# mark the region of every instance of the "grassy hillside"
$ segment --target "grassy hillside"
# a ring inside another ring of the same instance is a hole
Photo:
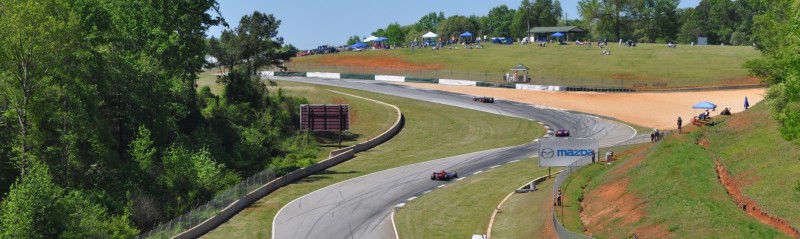
[[[730,117],[718,116],[714,118],[720,125],[700,128],[692,126],[685,129],[690,133],[670,136],[662,142],[629,154],[623,160],[608,167],[592,166],[580,171],[567,187],[567,204],[577,205],[577,198],[584,198],[584,203],[565,212],[567,220],[574,220],[579,210],[584,210],[583,225],[567,225],[571,230],[580,231],[585,227],[593,235],[601,238],[616,237],[628,237],[635,232],[645,237],[694,238],[781,238],[789,236],[750,217],[734,202],[720,182],[714,167],[716,159],[723,163],[746,197],[755,200],[768,214],[783,219],[796,228],[800,227],[800,185],[800,148],[780,138],[777,134],[775,121],[769,118],[768,109],[762,103],[746,111]],[[619,191],[618,195],[607,197],[612,191]]]
[[[274,192],[245,209],[229,221],[205,236],[207,238],[270,238],[272,220],[279,208],[296,198],[326,186],[352,178],[382,170],[419,162],[488,149],[520,144],[528,142],[544,133],[544,129],[534,122],[522,119],[502,116],[438,104],[422,103],[416,100],[340,88],[301,84],[281,81],[280,85],[290,88],[308,88],[331,89],[382,101],[400,107],[406,120],[404,129],[389,142],[368,151],[360,153],[356,158],[282,188]],[[370,112],[362,112],[363,120],[382,120],[369,118]]]
[[[709,151],[724,164],[730,175],[737,180],[744,195],[756,201],[767,213],[786,220],[796,228],[800,228],[800,146],[791,143],[781,138],[777,132],[778,123],[770,117],[768,109],[763,104],[759,105],[726,120],[721,127],[709,128],[706,138],[709,144]]]
[[[491,81],[502,81],[502,76],[512,67],[520,63],[530,67],[529,75],[534,83],[557,84],[579,84],[627,85],[646,83],[666,83],[670,86],[701,85],[718,85],[744,82],[748,75],[746,70],[741,67],[745,61],[759,57],[760,53],[752,47],[738,46],[697,46],[693,47],[682,45],[672,50],[661,44],[645,44],[632,48],[612,44],[604,49],[611,51],[611,55],[605,56],[601,54],[602,49],[594,46],[590,49],[584,46],[578,46],[572,45],[549,45],[545,47],[537,47],[533,45],[500,45],[486,44],[484,49],[431,50],[427,49],[416,49],[413,53],[407,48],[306,56],[293,58],[292,70],[301,71],[321,71],[408,75],[413,76]]]

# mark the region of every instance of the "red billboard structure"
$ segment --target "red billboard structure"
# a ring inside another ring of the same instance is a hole
[[[350,123],[349,104],[304,104],[300,106],[300,126],[302,130],[309,130],[317,132],[322,131],[335,132],[339,132],[339,144],[341,147],[341,131],[349,131],[350,127]]]

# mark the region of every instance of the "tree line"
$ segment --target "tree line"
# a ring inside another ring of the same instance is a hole
[[[503,5],[492,8],[483,16],[466,16],[454,15],[446,17],[443,12],[432,12],[423,16],[416,23],[407,25],[391,23],[386,27],[375,30],[371,35],[388,37],[388,44],[400,46],[408,45],[415,41],[422,41],[421,36],[429,31],[435,32],[443,39],[448,39],[464,32],[471,32],[478,36],[497,37],[510,37],[514,39],[520,39],[528,36],[529,27],[570,26],[578,26],[588,32],[577,37],[585,40],[594,39],[607,39],[613,41],[622,39],[648,43],[665,43],[671,41],[687,44],[698,41],[697,37],[706,37],[708,44],[747,45],[758,43],[753,27],[754,16],[762,14],[773,6],[771,2],[760,0],[701,0],[697,7],[678,8],[679,0],[579,0],[577,9],[580,16],[565,16],[559,0],[543,0],[535,1],[523,0],[516,9]],[[348,45],[358,42],[363,38],[355,35],[347,39]]]
[[[271,15],[255,12],[242,18],[238,27],[224,32],[219,39],[208,39],[206,33],[210,26],[226,23],[219,15],[219,4],[216,0],[174,1],[41,0],[41,1],[0,1],[0,24],[5,28],[0,34],[0,203],[0,238],[128,238],[204,203],[220,191],[239,183],[242,178],[269,167],[280,173],[311,164],[319,151],[313,137],[297,129],[298,107],[305,99],[286,96],[279,90],[272,92],[259,78],[259,69],[286,61],[296,54],[297,49],[284,43],[277,33],[280,22]],[[217,79],[223,88],[220,94],[213,94],[208,87],[197,88],[196,82],[207,55],[218,57],[227,71]]]

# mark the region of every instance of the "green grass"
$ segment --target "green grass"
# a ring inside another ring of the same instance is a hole
[[[198,90],[204,86],[209,86],[211,90],[211,92],[217,95],[220,95],[221,91],[221,86],[216,82],[217,78],[217,76],[212,73],[212,70],[205,70],[199,74],[198,77],[200,78],[196,81],[197,87]]]
[[[631,181],[627,190],[641,200],[638,205],[644,208],[645,215],[642,220],[632,225],[625,225],[618,221],[610,220],[602,232],[592,232],[594,236],[601,238],[625,238],[638,228],[659,228],[668,232],[670,238],[783,238],[787,236],[745,214],[730,197],[720,183],[714,168],[714,159],[720,159],[734,176],[751,183],[742,190],[746,195],[755,200],[769,213],[784,219],[796,228],[800,209],[797,204],[800,192],[792,189],[798,185],[798,175],[800,164],[797,160],[799,148],[776,136],[775,123],[767,117],[766,107],[758,105],[733,117],[717,117],[722,123],[718,126],[692,129],[690,134],[672,136],[642,152],[644,159],[640,164],[635,166],[625,175],[614,175],[603,167],[589,166],[577,173],[566,187],[566,205],[574,204],[576,198],[583,195],[581,187],[586,184],[586,191],[594,190],[601,184],[610,183],[625,177]],[[578,207],[566,207],[565,212],[566,227],[573,231],[582,232],[583,226],[569,222],[578,218]],[[706,149],[695,143],[700,138],[707,138],[711,146]],[[618,165],[639,155],[625,155]]]
[[[510,239],[527,238],[547,238],[542,233],[545,229],[546,223],[550,222],[546,219],[551,216],[551,206],[549,205],[552,200],[553,180],[551,179],[543,182],[537,185],[539,191],[535,192],[516,194],[512,195],[504,204],[495,218],[491,236],[495,239],[502,239],[506,238]]]
[[[709,128],[706,137],[710,143],[712,155],[717,155],[732,176],[745,183],[741,189],[744,195],[754,200],[769,214],[784,219],[796,228],[800,228],[800,163],[800,147],[780,137],[778,131],[778,123],[769,116],[769,108],[762,104],[758,104],[745,111],[725,120],[720,127]]]
[[[724,238],[778,238],[784,235],[746,215],[731,199],[718,180],[713,161],[701,146],[694,144],[690,137],[674,138],[670,137],[660,143],[653,152],[637,167],[631,171],[629,190],[642,199],[647,215],[637,226],[658,226],[669,229],[675,238],[707,238],[711,237]],[[628,235],[623,231],[619,231],[619,236]]]
[[[388,106],[359,98],[333,92],[325,88],[318,87],[311,85],[294,82],[284,81],[279,82],[279,87],[270,87],[269,90],[275,92],[280,88],[287,95],[306,98],[310,104],[350,104],[351,130],[347,132],[342,132],[342,147],[346,147],[364,142],[379,135],[384,132],[395,123],[396,116],[396,111],[392,108]],[[315,134],[323,147],[318,156],[322,159],[327,157],[331,151],[338,149],[338,134],[330,132],[316,132]]]
[[[741,67],[745,61],[759,57],[760,52],[749,46],[680,46],[672,50],[661,44],[642,44],[633,48],[623,47],[612,43],[607,49],[613,53],[609,56],[600,55],[602,50],[595,46],[589,50],[585,46],[565,45],[549,45],[543,48],[527,45],[516,44],[511,46],[486,44],[484,49],[432,50],[416,50],[412,53],[410,49],[380,50],[360,52],[345,52],[337,54],[305,56],[293,58],[291,69],[295,71],[319,71],[388,74],[440,78],[447,78],[502,82],[502,75],[521,62],[530,68],[529,76],[535,84],[586,86],[624,86],[629,87],[636,83],[667,83],[667,87],[702,85],[723,85],[743,82],[749,73]],[[357,57],[367,61],[382,61],[386,59],[398,59],[411,65],[422,66],[440,65],[437,71],[418,70],[414,68],[383,68],[365,67],[358,65],[347,66],[339,59]]]
[[[292,200],[306,194],[329,185],[373,172],[419,162],[483,150],[525,143],[543,134],[545,130],[534,122],[517,118],[505,117],[492,114],[397,97],[340,88],[336,90],[382,101],[400,107],[406,119],[405,128],[389,142],[365,152],[359,153],[356,158],[282,188],[255,203],[224,224],[205,236],[209,238],[270,238],[272,219],[280,208]],[[364,112],[365,120],[371,114]],[[325,89],[335,87],[314,86]]]
[[[471,175],[463,180],[450,183],[446,187],[438,189],[409,202],[395,213],[395,221],[401,238],[469,238],[474,234],[485,235],[492,212],[507,194],[536,178],[547,174],[547,168],[539,168],[537,160],[531,159],[526,159],[521,161],[504,165],[476,175]],[[540,191],[530,194],[548,194],[548,191]]]

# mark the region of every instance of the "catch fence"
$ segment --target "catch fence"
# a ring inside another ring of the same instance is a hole
[[[211,200],[205,204],[167,222],[163,223],[147,232],[143,233],[138,236],[139,239],[146,238],[171,238],[187,230],[196,226],[221,212],[224,209],[230,206],[237,207],[237,211],[243,209],[248,204],[231,204],[238,200],[252,191],[277,178],[275,173],[271,169],[266,169],[244,180],[235,186],[218,194]]]

